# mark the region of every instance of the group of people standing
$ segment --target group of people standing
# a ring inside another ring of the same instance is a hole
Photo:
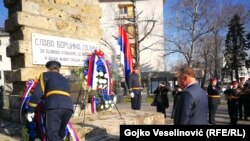
[[[209,99],[209,123],[214,125],[215,123],[216,125],[215,118],[216,110],[217,110],[219,103],[220,105],[221,94],[224,93],[225,95],[226,101],[227,99],[228,112],[230,119],[230,124],[232,125],[236,125],[238,121],[238,120],[242,120],[243,116],[246,121],[249,115],[249,93],[250,88],[249,81],[245,81],[245,77],[241,77],[239,82],[235,81],[232,81],[228,88],[223,92],[219,86],[217,84],[217,80],[215,79],[211,79],[207,90]]]
[[[190,67],[187,66],[180,69],[178,73],[178,80],[177,78],[179,88],[177,90],[175,94],[175,101],[173,113],[174,124],[199,124],[201,125],[208,124],[207,116],[208,110],[208,101],[206,92],[196,83],[196,78],[194,70]],[[141,90],[139,78],[136,66],[134,72],[130,75],[129,80],[129,85],[128,85],[131,97],[131,108],[135,110],[140,110],[141,106]],[[164,83],[160,83],[158,87],[154,92],[156,94],[155,97],[156,108],[157,112],[162,112],[166,118],[166,110],[169,106],[167,95],[168,91],[170,91],[170,87],[165,85]]]
[[[222,89],[219,86],[216,78],[212,78],[207,89],[206,90],[200,87],[196,82],[197,82],[194,70],[189,66],[179,69],[177,78],[178,86],[173,91],[165,82],[161,82],[158,86],[154,91],[155,96],[154,101],[151,105],[156,106],[157,113],[158,112],[164,113],[163,114],[166,119],[166,110],[169,106],[168,92],[171,91],[174,98],[174,102],[173,107],[171,118],[175,119],[174,120],[174,124],[179,125],[208,125],[206,124],[216,125],[215,115],[218,108],[221,102],[221,96],[224,92],[227,102],[228,108],[228,112],[230,119],[230,124],[234,125],[237,124],[238,119],[242,119],[244,117],[245,120],[247,120],[249,113],[250,104],[248,104],[250,99],[250,80],[246,82],[244,77],[240,77],[240,82],[234,81],[231,84],[223,93]],[[132,109],[136,110],[140,110],[141,106],[141,98],[139,76],[136,72],[136,68],[135,70],[130,77],[129,92],[134,95],[131,99],[131,105]]]

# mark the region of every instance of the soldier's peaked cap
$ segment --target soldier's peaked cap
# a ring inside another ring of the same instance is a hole
[[[237,81],[233,81],[232,80],[231,85],[235,85],[239,83]]]
[[[53,60],[49,61],[48,61],[45,66],[47,67],[45,68],[55,67],[59,69],[60,69],[61,65],[61,63],[57,61]]]

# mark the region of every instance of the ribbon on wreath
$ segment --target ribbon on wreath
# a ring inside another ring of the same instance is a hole
[[[19,114],[21,122],[22,122],[22,116],[23,108],[25,103],[25,101],[26,103],[29,98],[29,94],[32,88],[35,84],[35,81],[33,80],[29,80],[27,84],[26,85],[25,91],[24,92],[22,96],[21,95],[21,99],[19,103],[20,107],[20,114]]]
[[[41,141],[46,141],[45,131],[45,127],[44,116],[45,118],[44,113],[44,107],[42,103],[39,103],[37,113],[37,117],[36,115],[37,119],[36,119],[38,123],[38,127],[40,132],[41,137]]]
[[[67,129],[69,132],[73,139],[73,141],[80,141],[80,140],[77,134],[76,133],[75,129],[73,127],[71,122],[69,121],[67,125]]]

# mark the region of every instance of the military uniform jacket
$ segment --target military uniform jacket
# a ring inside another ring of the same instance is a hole
[[[209,85],[207,89],[209,103],[212,104],[220,104],[220,88],[216,86],[213,87],[212,85]]]
[[[224,93],[227,99],[227,101],[228,103],[233,102],[238,102],[239,97],[240,95],[238,91],[240,90],[236,89],[227,89]]]
[[[138,74],[133,72],[134,73],[131,73],[129,77],[129,81],[128,88],[130,93],[133,92],[136,94],[140,94],[140,93],[142,89],[140,83],[139,75]]]
[[[57,72],[46,72],[41,74],[39,79],[39,83],[36,88],[34,92],[31,96],[29,103],[29,112],[34,112],[36,108],[38,103],[43,99],[45,100],[45,110],[56,109],[68,109],[73,110],[73,103],[70,96],[69,91],[69,84],[68,80],[59,73]]]

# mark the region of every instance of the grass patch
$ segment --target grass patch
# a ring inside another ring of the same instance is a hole
[[[124,96],[124,103],[128,104],[131,103],[131,98],[128,96]],[[154,99],[155,98],[151,96],[147,96],[146,103],[152,103]]]

